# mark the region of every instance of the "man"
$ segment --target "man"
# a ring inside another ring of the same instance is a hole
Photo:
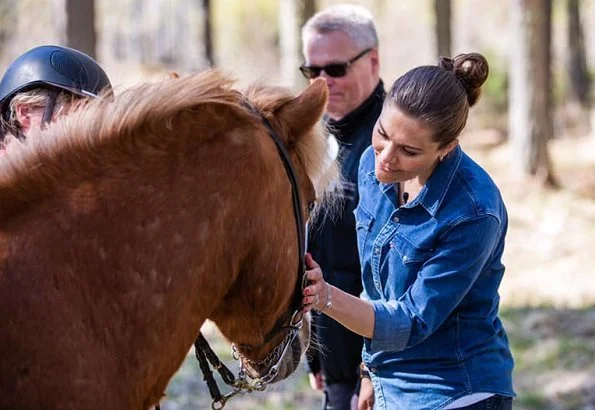
[[[356,237],[356,229],[353,211],[358,204],[357,181],[359,160],[362,153],[371,143],[372,131],[381,111],[385,94],[379,71],[378,37],[372,15],[368,10],[360,6],[344,4],[332,6],[314,15],[302,28],[303,53],[306,61],[300,68],[305,77],[312,80],[318,76],[326,80],[329,90],[329,100],[325,117],[328,125],[339,146],[337,158],[341,166],[344,182],[337,192],[341,197],[341,208],[336,216],[322,220],[310,230],[309,251],[322,268],[327,282],[355,295],[359,295],[362,289]],[[309,362],[311,383],[315,389],[324,389],[325,397],[324,409],[348,410],[354,407],[359,386],[359,367],[361,360],[362,338],[326,316],[314,314],[313,327],[321,346],[321,352],[311,352]],[[373,399],[371,383],[368,378],[362,384],[362,400]]]
[[[30,130],[42,128],[46,124],[67,112],[75,101],[84,98],[96,98],[112,90],[110,81],[106,73],[96,61],[80,51],[60,46],[44,45],[32,49],[19,56],[8,68],[0,82],[0,122],[2,130],[0,140],[7,134],[24,140]]]

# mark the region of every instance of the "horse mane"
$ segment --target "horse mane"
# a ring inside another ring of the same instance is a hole
[[[124,161],[140,146],[159,149],[164,127],[171,131],[176,115],[212,104],[227,106],[235,115],[257,124],[259,118],[242,107],[247,98],[276,127],[284,127],[274,120],[274,111],[295,97],[287,89],[257,85],[250,86],[244,95],[239,91],[233,88],[235,81],[216,70],[210,70],[199,74],[155,83],[139,84],[123,91],[113,99],[105,98],[85,102],[83,107],[75,107],[70,114],[53,123],[44,130],[30,133],[25,142],[13,142],[6,147],[6,153],[0,157],[0,221],[4,221],[32,205],[51,197],[60,187],[75,186],[86,178],[100,172],[106,161]],[[328,158],[326,134],[321,124],[314,131],[312,138],[299,138],[295,146],[289,148],[295,150],[319,194],[324,193],[324,188],[336,175],[336,169]],[[196,138],[212,138],[209,132],[196,132]],[[104,145],[110,145],[110,149],[104,149]]]

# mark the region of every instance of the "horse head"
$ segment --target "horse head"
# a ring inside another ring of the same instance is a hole
[[[329,182],[336,177],[336,169],[329,153],[328,141],[320,122],[328,97],[328,90],[323,80],[316,81],[298,96],[293,98],[286,90],[260,87],[253,87],[246,93],[253,112],[262,117],[258,133],[268,134],[268,151],[277,144],[277,152],[268,160],[277,163],[278,169],[270,179],[268,206],[273,206],[265,215],[270,216],[257,231],[270,234],[270,242],[262,247],[261,255],[253,255],[220,306],[212,313],[211,318],[227,338],[233,342],[234,353],[241,361],[241,366],[250,378],[266,383],[279,381],[290,375],[298,366],[302,354],[308,347],[310,332],[309,318],[302,313],[301,298],[306,229],[303,223],[311,218],[317,203],[326,199],[325,190]],[[250,266],[261,266],[259,258],[269,259],[274,262],[265,263],[269,270],[253,273]],[[275,250],[273,243],[283,244]],[[261,284],[254,277],[265,279]]]

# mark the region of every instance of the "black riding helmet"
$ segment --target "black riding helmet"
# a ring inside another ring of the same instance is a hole
[[[7,119],[9,102],[17,93],[36,88],[47,88],[51,90],[64,90],[79,95],[89,97],[98,97],[103,90],[111,90],[111,83],[106,73],[96,61],[87,55],[77,50],[65,47],[52,45],[44,45],[29,50],[16,59],[7,69],[0,83],[0,111],[5,119]],[[55,101],[55,94],[53,100],[48,102],[43,120],[49,121],[53,112]]]

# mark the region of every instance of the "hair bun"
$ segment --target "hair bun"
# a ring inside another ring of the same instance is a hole
[[[453,58],[443,57],[439,57],[439,67],[444,69],[453,73],[466,90],[468,103],[471,106],[475,104],[479,98],[481,91],[481,87],[487,79],[489,72],[489,67],[486,59],[481,54],[475,53],[459,54]]]
[[[489,66],[487,60],[481,54],[475,53],[470,53],[468,54],[459,54],[452,59],[453,65],[452,71],[460,82],[464,85],[467,95],[468,102],[470,106],[474,105],[479,98],[482,86],[488,77],[489,71]]]

